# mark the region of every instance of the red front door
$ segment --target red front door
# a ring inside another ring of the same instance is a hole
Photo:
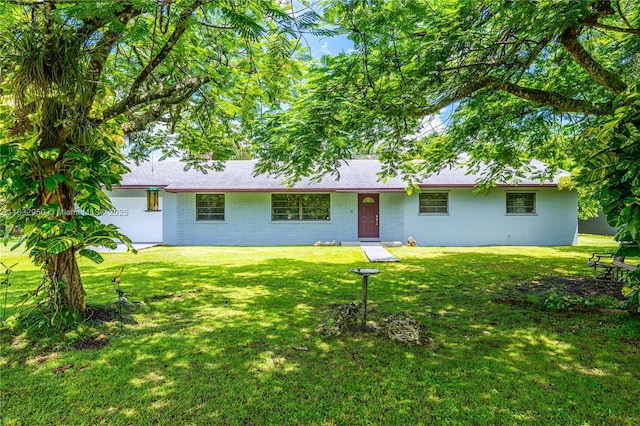
[[[358,238],[379,238],[379,194],[358,194]]]

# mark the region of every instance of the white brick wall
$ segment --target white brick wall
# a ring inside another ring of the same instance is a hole
[[[402,241],[403,238],[404,201],[406,197],[406,193],[382,193],[380,196],[380,239],[383,241]]]
[[[225,193],[225,220],[220,222],[195,221],[195,193],[177,193],[177,221],[176,225],[177,245],[308,245],[318,241],[357,241],[357,193],[331,193],[331,221],[293,221],[289,222],[271,221],[271,193]],[[403,194],[384,194],[380,195],[381,213],[381,238],[385,240],[399,240],[402,236]]]
[[[518,189],[519,192],[534,192],[536,196],[536,213],[529,215],[506,215],[506,193],[514,189],[496,188],[485,194],[474,195],[471,188],[449,188],[449,213],[442,215],[420,215],[418,209],[418,193],[405,198],[405,212],[403,221],[405,229],[404,241],[409,236],[413,237],[420,246],[469,246],[492,245],[571,245],[577,243],[577,191],[560,191],[556,188],[528,188]]]
[[[419,215],[418,210],[418,196],[401,193],[380,193],[380,241],[405,241],[410,235],[421,245],[451,246],[496,244],[505,245],[564,245],[575,244],[577,232],[577,197],[574,191],[559,191],[554,188],[540,188],[534,190],[537,195],[537,211],[535,215],[511,216],[505,214],[505,189],[498,188],[485,195],[474,195],[468,188],[453,188],[448,190],[450,207],[448,215]],[[196,221],[195,203],[196,193],[163,193],[163,211],[147,213],[157,219],[162,217],[164,243],[172,245],[308,245],[318,241],[358,241],[357,193],[331,193],[331,221],[271,222],[271,193],[225,193],[225,220],[220,222]],[[142,212],[145,194],[143,190],[119,190],[109,194],[116,205],[119,197],[140,197]],[[148,224],[134,220],[123,220],[121,225],[123,233],[131,235]]]

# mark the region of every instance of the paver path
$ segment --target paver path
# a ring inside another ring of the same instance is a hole
[[[127,248],[123,243],[118,243],[116,249],[112,250],[108,248],[100,246],[101,247],[90,247],[94,250],[100,252],[105,252],[118,253],[127,252]],[[137,250],[141,250],[159,245],[162,243],[133,243],[132,246]]]
[[[362,249],[371,262],[398,262],[400,261],[396,258],[383,247],[381,246],[361,246]]]

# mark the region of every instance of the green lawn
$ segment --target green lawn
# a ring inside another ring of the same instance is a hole
[[[89,305],[105,305],[117,298],[110,278],[124,266],[122,287],[131,301],[144,301],[129,323],[86,324],[65,336],[36,342],[3,330],[0,386],[2,425],[104,424],[193,425],[293,424],[316,425],[374,424],[487,424],[640,425],[640,329],[638,317],[616,310],[568,311],[546,309],[532,296],[522,295],[523,303],[512,303],[520,284],[555,276],[569,277],[593,276],[586,264],[590,251],[616,247],[610,238],[581,236],[579,247],[406,247],[390,249],[402,263],[374,265],[383,271],[369,280],[369,320],[381,323],[386,315],[399,311],[410,313],[426,327],[431,341],[425,346],[404,345],[370,333],[323,340],[314,330],[332,306],[360,299],[360,277],[348,272],[351,267],[371,267],[359,248],[333,247],[243,248],[157,247],[134,254],[107,254],[102,265],[81,262]],[[19,263],[11,275],[6,315],[14,313],[23,294],[34,287],[40,274],[24,257],[2,248],[0,260],[6,264]],[[73,344],[76,339],[92,339],[109,343],[97,349],[75,349]]]

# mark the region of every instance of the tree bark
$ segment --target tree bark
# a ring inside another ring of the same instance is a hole
[[[626,90],[627,86],[615,73],[607,69],[592,57],[580,43],[578,39],[581,31],[581,27],[572,27],[565,30],[559,37],[559,41],[571,55],[580,66],[601,85],[605,87],[614,93],[619,94]]]
[[[522,99],[550,106],[562,112],[569,112],[582,113],[590,115],[610,115],[613,111],[613,102],[598,103],[585,101],[584,100],[571,98],[559,93],[521,86],[489,76],[485,81],[487,86],[509,93]]]
[[[50,301],[57,309],[61,305],[66,309],[76,312],[82,312],[86,311],[85,294],[76,257],[76,247],[71,247],[59,253],[46,255],[45,269],[51,285]],[[69,220],[73,219],[74,211],[73,197],[65,182],[57,184],[55,192],[51,193],[45,191],[41,193],[42,204],[57,203],[60,209],[55,219]]]
[[[57,118],[62,115],[63,105],[58,99],[47,98],[43,105],[43,112],[41,124],[40,151],[55,148],[60,150],[56,159],[50,159],[38,158],[37,165],[34,169],[33,179],[41,182],[38,196],[41,205],[52,204],[57,204],[59,209],[55,214],[54,218],[68,221],[73,220],[75,212],[74,193],[66,182],[57,182],[54,188],[47,188],[46,179],[58,173],[64,174],[65,170],[61,164],[66,148],[65,139],[70,130],[62,125]],[[45,270],[50,282],[50,301],[56,310],[62,307],[77,312],[84,312],[86,308],[84,295],[85,295],[75,253],[75,247],[71,247],[61,252],[46,255]]]
[[[85,293],[78,266],[74,248],[70,248],[60,253],[50,256],[47,261],[46,268],[54,293],[52,296],[61,302],[64,308],[68,309],[75,312],[83,312],[86,310],[85,297]]]

